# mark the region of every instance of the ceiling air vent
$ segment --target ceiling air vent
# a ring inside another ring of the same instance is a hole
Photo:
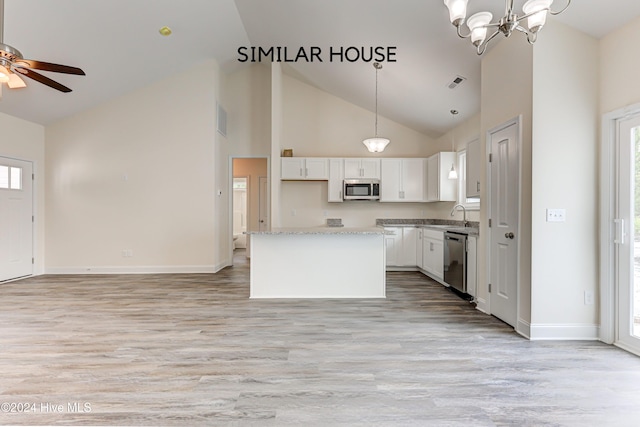
[[[466,80],[466,78],[458,75],[448,84],[448,88],[450,89],[454,89],[455,88],[465,80]]]

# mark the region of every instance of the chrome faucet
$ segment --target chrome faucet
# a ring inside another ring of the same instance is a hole
[[[457,207],[462,208],[463,212],[463,222],[465,227],[469,226],[468,225],[468,222],[466,218],[466,208],[461,204],[456,204],[453,208],[450,215],[453,216],[454,216]]]

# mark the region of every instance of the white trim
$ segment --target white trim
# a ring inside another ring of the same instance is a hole
[[[100,266],[96,267],[90,266],[64,267],[50,267],[46,268],[45,274],[59,275],[60,274],[152,274],[176,274],[199,273],[215,273],[227,266],[224,263],[219,265],[194,265],[172,266]]]
[[[531,340],[531,324],[523,319],[519,318],[518,317],[517,323],[516,332],[526,338],[530,340]]]
[[[522,116],[521,114],[487,131],[485,137],[486,155],[485,160],[487,165],[486,172],[486,194],[487,220],[492,217],[491,206],[491,202],[492,188],[491,183],[492,163],[488,162],[492,151],[491,142],[491,135],[515,124],[517,128],[518,142],[517,140],[518,162],[518,198],[517,205],[518,206],[516,235],[521,236],[522,210],[522,165],[523,161],[522,154],[523,150],[522,125]],[[520,278],[521,264],[520,255],[522,252],[522,238],[518,238],[517,249],[516,277],[517,281],[516,294],[516,324],[513,328],[519,333],[523,332],[518,329],[520,315],[520,305],[521,287]],[[492,240],[491,235],[492,229],[487,226],[486,253],[486,284],[491,283],[491,246]],[[483,311],[488,314],[491,314],[491,293],[487,293],[487,299],[483,303]]]
[[[267,181],[267,204],[269,211],[269,224],[266,224],[269,230],[271,227],[271,214],[270,210],[271,202],[271,157],[267,155],[266,156],[238,155],[231,155],[228,157],[229,165],[228,169],[229,173],[229,187],[228,196],[228,232],[230,241],[229,248],[229,263],[222,267],[231,266],[233,265],[233,191],[233,163],[234,159],[265,159],[267,164],[267,173],[266,177]],[[220,267],[217,271],[221,269]]]
[[[484,298],[477,298],[476,303],[476,309],[486,314],[490,315],[488,303]]]
[[[530,324],[530,340],[575,340],[590,341],[599,340],[600,328],[598,324]]]
[[[640,104],[635,104],[604,114],[602,121],[602,135],[600,155],[600,269],[600,317],[599,340],[612,345],[616,340],[616,291],[615,280],[616,276],[613,220],[616,214],[614,205],[616,188],[616,180],[614,174],[616,169],[617,147],[617,124],[620,120],[636,114],[640,114]]]

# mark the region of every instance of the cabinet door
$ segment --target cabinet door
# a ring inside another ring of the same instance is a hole
[[[380,196],[380,202],[397,202],[402,201],[401,194],[401,159],[396,159],[386,158],[381,160]]]
[[[401,265],[404,266],[414,267],[417,265],[416,250],[417,243],[418,239],[417,238],[418,229],[414,227],[402,227],[402,243],[401,250],[402,254],[401,261]]]
[[[433,269],[433,273],[435,277],[441,280],[444,278],[444,241],[433,240],[433,251],[432,255]]]
[[[418,158],[413,158],[409,159],[402,159],[401,164],[402,173],[401,182],[401,199],[405,202],[421,202],[425,201],[424,181],[424,159]]]
[[[398,252],[399,243],[402,237],[402,229],[393,227],[385,227],[385,232],[392,233],[394,234],[385,234],[386,266],[398,266],[399,261]]]
[[[343,194],[342,196],[343,188],[343,163],[342,159],[336,159],[329,159],[329,169],[328,192],[328,202],[343,202]]]
[[[361,163],[360,159],[346,158],[344,161],[344,175],[345,179],[353,179],[362,178],[362,172]]]
[[[286,180],[288,179],[295,180],[303,179],[305,171],[304,170],[304,158],[296,158],[293,157],[289,158],[281,158],[281,179]]]
[[[467,145],[466,164],[466,196],[467,198],[480,196],[480,176],[481,156],[479,140],[474,140]]]
[[[467,293],[472,296],[476,297],[477,279],[477,241],[476,237],[470,236],[467,239]]]
[[[328,180],[329,175],[328,168],[328,159],[324,158],[305,158],[305,179],[314,180]]]
[[[434,274],[433,263],[434,265],[433,258],[433,239],[428,238],[423,233],[423,268],[426,272],[430,274]]]
[[[416,246],[416,262],[418,267],[422,269],[424,269],[423,253],[423,230],[421,229],[417,229],[417,234],[416,232],[417,237]]]
[[[381,175],[380,171],[381,165],[380,159],[361,159],[361,169],[363,178],[372,179],[380,179]]]
[[[439,195],[439,177],[440,173],[439,168],[439,160],[438,155],[434,155],[427,159],[427,201],[438,201]]]

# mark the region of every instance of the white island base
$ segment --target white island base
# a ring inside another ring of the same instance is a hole
[[[250,282],[250,298],[385,298],[385,262],[384,231],[378,228],[370,229],[293,229],[264,232],[249,232],[251,237]]]

